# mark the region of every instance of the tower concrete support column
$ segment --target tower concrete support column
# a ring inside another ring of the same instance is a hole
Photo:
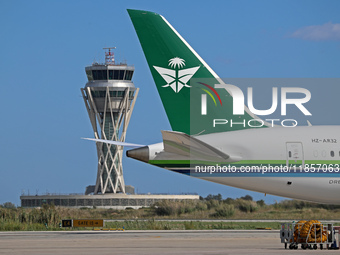
[[[91,93],[91,87],[86,87],[81,89],[82,94],[94,133],[95,138],[98,139],[110,140],[124,142],[125,140],[127,129],[136,100],[139,89],[134,87],[132,92],[129,87],[125,88],[124,92],[120,94],[124,96],[122,97],[117,104],[117,97],[112,97],[113,93],[111,92],[116,92],[116,89],[111,87],[106,87],[105,93],[100,94],[104,96],[104,102],[100,102],[104,107],[98,112],[96,101],[94,97],[94,93]],[[94,194],[116,193],[119,192],[125,193],[125,187],[123,175],[122,161],[123,151],[123,146],[119,146],[110,144],[105,144],[99,142],[95,143],[97,147],[98,163],[97,177]]]

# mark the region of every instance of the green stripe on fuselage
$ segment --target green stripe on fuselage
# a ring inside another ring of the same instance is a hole
[[[203,161],[197,160],[151,160],[147,163],[154,165],[167,168],[172,167],[178,167],[182,168],[185,167],[192,167],[198,165],[202,165],[200,166],[207,165],[205,166],[213,165],[217,165],[221,166],[226,165],[232,165],[237,167],[246,166],[258,166],[260,167],[264,165],[267,166],[269,165],[274,166],[279,166],[288,164],[286,160],[244,160],[237,162],[232,163],[220,162]],[[305,160],[305,165],[308,164],[308,165],[315,164],[314,168],[319,166],[317,165],[327,165],[327,166],[336,164],[340,164],[340,160]],[[301,160],[297,162],[289,163],[290,164],[297,164],[295,165],[301,164]]]

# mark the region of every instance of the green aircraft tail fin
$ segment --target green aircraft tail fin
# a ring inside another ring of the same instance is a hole
[[[164,107],[172,128],[175,131],[183,132],[190,135],[204,134],[244,129],[251,127],[240,125],[230,125],[230,120],[239,121],[240,116],[233,116],[233,98],[227,89],[215,85],[224,83],[218,76],[196,52],[170,24],[165,18],[156,13],[138,10],[128,10],[131,19],[145,55],[148,64]],[[241,117],[247,122],[255,117],[247,110]],[[222,116],[224,120],[216,124],[216,119],[221,119]]]

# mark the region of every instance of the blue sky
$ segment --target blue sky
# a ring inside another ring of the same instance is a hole
[[[95,183],[97,158],[94,144],[79,137],[94,137],[80,91],[86,84],[85,67],[95,61],[103,61],[103,47],[116,46],[116,57],[134,65],[136,69],[133,80],[140,92],[128,131],[127,141],[143,144],[151,144],[161,141],[161,130],[169,130],[170,126],[166,117],[139,43],[126,9],[142,9],[157,12],[163,15],[221,77],[259,78],[264,77],[322,78],[339,77],[340,57],[340,1],[141,1],[14,1],[0,1],[0,57],[1,82],[0,91],[1,98],[0,105],[1,117],[0,136],[1,140],[0,153],[0,204],[9,201],[19,205],[21,191],[32,194],[53,193],[83,193],[86,186]],[[263,199],[269,204],[281,198],[228,187],[180,175],[130,159],[123,158],[125,183],[136,187],[138,193],[171,193],[196,192],[203,196],[220,193],[225,197],[239,197],[250,193],[256,200]],[[336,95],[339,89],[334,87],[334,91],[314,100],[316,105],[312,120],[318,124],[340,124],[336,109],[332,116],[326,117],[316,110],[321,101],[327,101],[329,109],[336,108],[338,104],[328,97]],[[322,121],[314,117],[314,113],[323,117]]]

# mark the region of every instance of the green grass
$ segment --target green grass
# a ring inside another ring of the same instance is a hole
[[[274,222],[256,222],[252,223],[242,222],[199,222],[198,219],[212,219],[216,220],[220,219],[257,220],[281,220],[284,222],[303,219],[308,220],[314,219],[321,220],[334,220],[338,221],[340,218],[340,206],[334,205],[323,205],[293,200],[286,200],[270,205],[266,205],[263,200],[253,202],[251,196],[238,199],[229,199],[222,200],[220,196],[216,196],[216,200],[212,195],[213,199],[190,201],[164,201],[157,203],[154,207],[148,208],[122,210],[106,209],[83,209],[85,208],[78,209],[62,207],[56,207],[53,205],[43,205],[42,208],[5,208],[0,206],[0,231],[17,231],[60,230],[59,225],[62,219],[89,219],[126,220],[122,222],[115,221],[107,223],[105,227],[110,228],[123,228],[133,230],[156,230],[213,229],[247,229],[266,228],[279,229],[281,224]],[[158,221],[153,219],[160,219],[164,220],[171,219],[179,219],[187,221]]]

